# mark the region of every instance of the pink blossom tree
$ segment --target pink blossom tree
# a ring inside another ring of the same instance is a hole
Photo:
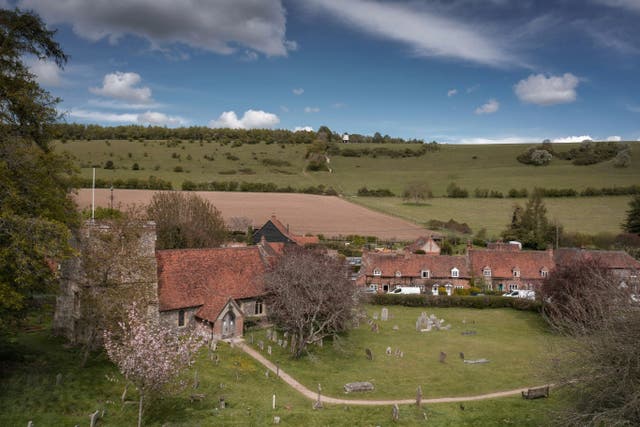
[[[116,364],[126,379],[135,385],[139,393],[138,427],[142,426],[143,398],[166,391],[166,386],[173,382],[181,372],[192,364],[193,357],[202,344],[201,340],[192,333],[180,334],[163,327],[148,318],[145,312],[134,303],[127,312],[126,321],[118,323],[116,330],[106,330],[104,334],[104,346],[111,361]]]

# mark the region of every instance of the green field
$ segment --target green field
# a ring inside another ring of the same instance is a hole
[[[532,314],[506,310],[470,310],[453,309],[439,310],[438,314],[455,324],[448,337],[413,337],[406,323],[414,320],[415,310],[391,307],[390,312],[396,316],[391,322],[402,324],[399,337],[391,337],[384,326],[378,337],[371,339],[371,331],[357,330],[344,340],[342,350],[335,350],[328,344],[313,357],[293,362],[282,356],[281,365],[314,389],[316,381],[322,381],[324,393],[338,397],[344,396],[339,389],[342,383],[356,379],[373,379],[379,391],[362,397],[413,397],[418,383],[422,384],[426,399],[444,393],[465,394],[526,385],[537,380],[527,350],[539,355],[549,337],[539,318]],[[391,421],[391,406],[361,407],[349,405],[327,405],[321,410],[313,410],[311,403],[273,375],[266,376],[264,367],[240,351],[221,342],[218,349],[219,364],[214,364],[203,349],[195,368],[199,371],[200,386],[196,392],[207,395],[203,401],[190,402],[188,396],[195,391],[188,387],[174,396],[152,403],[146,408],[144,421],[146,426],[259,426],[272,424],[274,415],[281,416],[283,426],[366,426],[389,425]],[[65,346],[61,340],[51,337],[47,329],[35,330],[18,334],[13,362],[3,360],[0,381],[0,425],[25,426],[30,419],[37,426],[88,425],[90,413],[104,409],[106,413],[99,426],[134,426],[137,415],[137,405],[120,403],[124,383],[122,378],[102,354],[95,354],[84,369],[79,367],[80,351]],[[561,405],[561,395],[554,393],[550,399],[527,401],[517,397],[465,402],[463,411],[458,404],[425,404],[420,410],[413,405],[400,406],[400,426],[496,426],[501,425],[540,426],[549,425],[548,413]],[[462,345],[459,336],[460,321],[463,317],[476,320],[477,335]],[[387,342],[402,345],[405,351],[404,359],[385,360],[379,347]],[[457,351],[463,347],[470,357],[489,357],[491,364],[464,367],[457,357]],[[373,363],[366,361],[361,345],[372,345],[376,357]],[[445,366],[433,361],[441,347],[450,354]],[[223,396],[227,404],[226,410],[217,409],[218,399]],[[277,409],[271,410],[272,394],[277,395]],[[62,382],[57,386],[55,376],[62,373]],[[434,339],[433,348],[424,346],[429,339]],[[129,399],[136,399],[136,391],[129,391]],[[184,377],[189,381],[193,374],[188,372]]]
[[[406,203],[399,198],[350,197],[350,201],[378,211],[400,217],[419,224],[425,224],[432,219],[446,221],[452,218],[459,222],[466,222],[475,233],[485,227],[489,237],[497,238],[510,222],[514,204],[518,203],[523,207],[527,202],[523,199],[468,199],[434,198],[423,204]],[[621,224],[624,220],[630,196],[610,196],[602,197],[548,198],[544,201],[548,211],[547,216],[551,221],[557,221],[563,226],[565,231],[595,234],[603,232],[616,234],[621,232]]]
[[[506,192],[512,188],[573,188],[579,190],[589,187],[623,186],[640,183],[640,161],[634,160],[629,168],[614,168],[611,161],[589,166],[576,166],[567,161],[555,159],[546,168],[519,164],[516,158],[528,145],[441,145],[440,151],[427,153],[420,157],[397,158],[381,157],[351,157],[333,156],[330,160],[331,172],[304,172],[306,145],[257,144],[225,145],[216,142],[119,141],[76,141],[55,144],[57,149],[67,151],[76,157],[83,177],[91,177],[91,165],[104,165],[109,159],[115,164],[116,170],[98,170],[98,177],[106,179],[155,176],[171,181],[178,190],[185,179],[197,182],[231,180],[257,182],[272,182],[278,185],[299,187],[322,184],[333,187],[344,195],[354,195],[361,186],[372,188],[387,188],[400,195],[406,183],[416,180],[427,180],[437,198],[443,195],[448,184],[454,181],[472,193],[475,188],[486,188]],[[395,144],[357,144],[356,148],[385,146],[392,149],[399,149]],[[640,144],[630,143],[633,153],[640,158]],[[269,162],[275,160],[289,163],[281,165],[264,165],[265,160]],[[137,163],[142,170],[132,171],[133,163]],[[184,172],[173,172],[176,166],[182,167]],[[572,144],[567,144],[561,149],[569,149]]]

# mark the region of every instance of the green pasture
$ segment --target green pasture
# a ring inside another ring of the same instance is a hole
[[[385,322],[378,320],[379,332],[373,332],[366,320],[335,344],[328,340],[322,348],[314,347],[310,356],[293,361],[282,348],[272,344],[274,352],[269,358],[280,363],[281,367],[313,391],[319,382],[327,395],[349,398],[393,399],[412,398],[418,386],[422,387],[425,398],[459,396],[468,396],[543,384],[546,380],[537,374],[550,358],[548,350],[560,341],[550,333],[538,314],[507,309],[413,308],[392,305],[388,310],[392,318]],[[415,324],[422,311],[436,315],[452,326],[449,331],[416,332]],[[345,394],[343,388],[346,382],[368,381],[374,384],[376,390],[363,394]],[[459,355],[462,351],[466,359],[490,359],[487,364],[465,364]],[[368,319],[372,319],[373,312],[380,314],[381,306],[367,306]],[[387,347],[404,352],[402,358],[386,354]],[[448,354],[444,364],[439,361],[440,351]],[[372,351],[373,360],[367,360],[366,348]],[[463,331],[476,331],[476,335],[462,335]],[[396,324],[399,330],[392,330]]]
[[[506,192],[512,188],[571,188],[579,190],[589,187],[625,186],[640,183],[640,163],[635,156],[640,156],[637,143],[630,143],[634,155],[630,168],[614,168],[611,161],[589,166],[576,166],[567,161],[554,158],[548,167],[536,167],[517,163],[516,156],[527,148],[527,144],[497,145],[441,145],[440,151],[427,153],[420,157],[399,158],[379,157],[352,157],[332,156],[329,165],[332,172],[306,172],[304,157],[308,146],[258,143],[237,145],[202,141],[137,141],[115,140],[111,141],[73,141],[55,144],[57,150],[69,152],[75,157],[84,177],[91,177],[91,165],[104,165],[109,159],[115,164],[116,170],[98,169],[98,177],[105,179],[130,178],[146,178],[151,175],[171,181],[177,190],[186,179],[196,182],[213,181],[229,181],[272,182],[280,186],[302,187],[321,184],[331,186],[344,195],[353,195],[363,186],[370,188],[387,188],[400,195],[408,182],[418,180],[428,181],[436,197],[444,195],[448,183],[455,182],[473,194],[474,188],[484,188]],[[383,147],[381,144],[352,144],[353,149]],[[388,148],[397,150],[404,147],[395,144],[383,144]],[[133,163],[138,163],[140,170],[132,171]],[[568,150],[572,144],[557,147]],[[183,172],[175,172],[175,167],[181,167]]]
[[[446,221],[452,218],[459,222],[466,222],[474,233],[485,227],[489,237],[498,237],[510,222],[514,204],[519,204],[524,207],[527,199],[487,199],[467,198],[463,199],[443,198],[435,198],[419,204],[407,203],[400,198],[355,197],[347,199],[353,202],[378,211],[406,219],[425,226],[428,221],[434,219]],[[546,198],[547,216],[550,221],[556,221],[563,226],[565,231],[595,234],[603,232],[617,234],[621,232],[621,225],[625,218],[631,196],[606,196],[596,197]]]
[[[506,389],[537,383],[534,360],[546,351],[546,343],[553,341],[536,315],[508,310],[471,310],[451,309],[431,310],[452,323],[452,331],[425,336],[409,333],[417,310],[391,307],[390,312],[394,316],[375,337],[364,325],[343,339],[341,349],[335,349],[328,343],[312,357],[295,362],[274,351],[282,367],[313,389],[321,381],[324,393],[338,397],[344,396],[339,387],[346,381],[366,379],[374,381],[379,391],[357,397],[413,398],[418,383],[422,384],[426,398],[452,394],[462,395]],[[281,416],[281,426],[374,426],[391,424],[391,406],[361,407],[350,405],[326,405],[322,410],[312,410],[312,404],[272,374],[265,376],[266,369],[236,348],[220,343],[216,352],[218,363],[204,349],[192,370],[184,375],[185,387],[172,396],[151,403],[145,409],[144,426],[255,426],[272,425],[274,416]],[[3,348],[0,381],[0,425],[25,427],[30,419],[37,426],[59,426],[88,425],[90,412],[106,410],[98,426],[129,426],[136,424],[137,404],[122,404],[120,400],[124,385],[123,379],[102,353],[92,355],[86,367],[80,368],[81,351],[66,346],[62,340],[52,337],[47,329],[20,332],[11,348]],[[464,403],[464,408],[457,404],[423,404],[422,408],[407,404],[400,407],[400,420],[396,426],[498,426],[502,425],[539,426],[549,425],[549,413],[561,405],[561,395],[554,393],[550,399],[526,401],[517,396]],[[468,357],[486,357],[491,359],[491,364],[464,367],[458,358],[458,349],[464,349]],[[383,348],[387,343],[402,346],[405,352],[404,359],[385,358]],[[476,337],[458,337],[463,318],[477,322],[465,326],[479,331]],[[365,361],[363,345],[369,345],[374,352],[374,362]],[[436,357],[441,348],[449,353],[446,365],[439,364]],[[197,368],[200,385],[197,390],[192,389],[193,370]],[[195,392],[205,394],[204,400],[191,402],[188,397]],[[391,335],[390,325],[397,323],[401,328],[396,335]],[[223,410],[217,408],[222,396],[228,407]],[[136,391],[129,389],[128,399],[136,400]],[[276,394],[276,410],[271,408],[272,394]],[[56,386],[56,376],[62,373],[62,383]],[[368,307],[369,313],[381,307]]]

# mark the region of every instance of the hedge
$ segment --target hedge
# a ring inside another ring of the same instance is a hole
[[[518,310],[541,312],[541,302],[520,298],[515,298],[485,295],[481,296],[436,296],[424,294],[414,295],[375,294],[370,296],[370,303],[377,305],[400,305],[410,307],[459,307],[480,309],[505,308],[512,308]]]

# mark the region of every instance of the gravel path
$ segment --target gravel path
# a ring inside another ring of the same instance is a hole
[[[475,401],[496,398],[518,395],[532,387],[516,389],[473,396],[433,398],[427,399],[422,399],[422,403],[449,403]],[[397,404],[415,404],[416,400],[412,399],[384,400],[360,400],[342,399],[321,395],[321,403],[342,404],[368,406],[381,406]],[[307,388],[281,369],[279,369],[279,374],[280,378],[301,394],[307,398],[315,401],[317,398],[317,393]],[[277,367],[258,352],[243,342],[236,342],[236,345],[249,355],[273,372],[277,373]]]

